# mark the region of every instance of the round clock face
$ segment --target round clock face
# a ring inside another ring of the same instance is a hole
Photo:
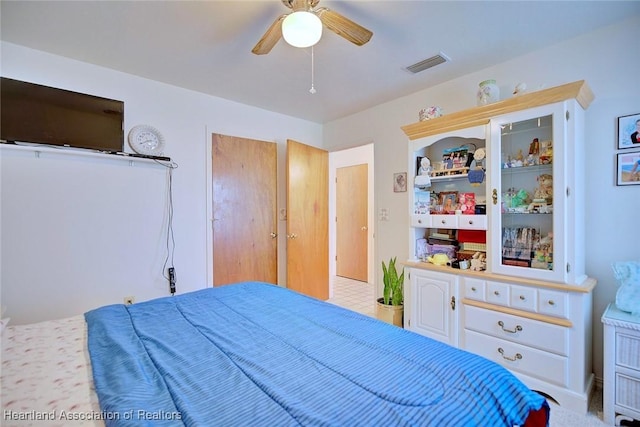
[[[140,125],[131,129],[128,136],[128,140],[131,147],[136,153],[146,155],[158,156],[163,154],[164,144],[164,139],[161,133],[156,129],[150,126]]]
[[[474,155],[474,159],[477,161],[483,160],[485,158],[486,154],[484,149],[480,148],[479,148],[475,150]]]

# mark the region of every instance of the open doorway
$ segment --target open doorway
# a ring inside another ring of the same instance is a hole
[[[330,267],[330,294],[331,302],[368,314],[374,310],[375,294],[373,281],[375,276],[373,268],[374,252],[374,168],[373,160],[374,156],[373,143],[366,145],[329,153],[329,237],[330,245],[329,249]],[[357,225],[358,230],[366,234],[366,259],[352,260],[348,262],[360,262],[365,264],[365,272],[359,276],[358,280],[338,276],[337,265],[337,258],[339,254],[344,252],[339,250],[337,235],[338,229],[336,221],[338,214],[338,189],[337,182],[338,170],[342,168],[348,168],[360,165],[366,165],[366,224]],[[371,310],[367,309],[371,303]]]

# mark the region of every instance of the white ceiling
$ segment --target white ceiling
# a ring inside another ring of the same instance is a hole
[[[316,94],[311,94],[311,50],[293,48],[281,40],[268,55],[256,56],[250,51],[276,17],[289,11],[280,0],[189,1],[2,1],[0,7],[2,40],[178,86],[319,123],[324,123],[582,34],[640,13],[640,1],[469,1],[341,1],[321,0],[319,6],[328,7],[374,32],[371,42],[359,47],[326,30],[314,49]],[[451,61],[416,75],[403,68],[440,52],[447,54]]]

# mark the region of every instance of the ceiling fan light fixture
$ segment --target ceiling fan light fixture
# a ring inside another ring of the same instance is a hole
[[[296,11],[287,16],[282,23],[282,35],[286,42],[294,47],[303,48],[309,47],[315,45],[320,39],[322,35],[322,23],[317,15],[311,12],[303,11]]]

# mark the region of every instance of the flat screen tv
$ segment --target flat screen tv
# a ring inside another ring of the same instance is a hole
[[[111,152],[122,152],[124,140],[123,122],[124,114],[124,102],[2,77],[0,81],[0,139],[4,142],[48,144],[49,145],[80,148]]]

